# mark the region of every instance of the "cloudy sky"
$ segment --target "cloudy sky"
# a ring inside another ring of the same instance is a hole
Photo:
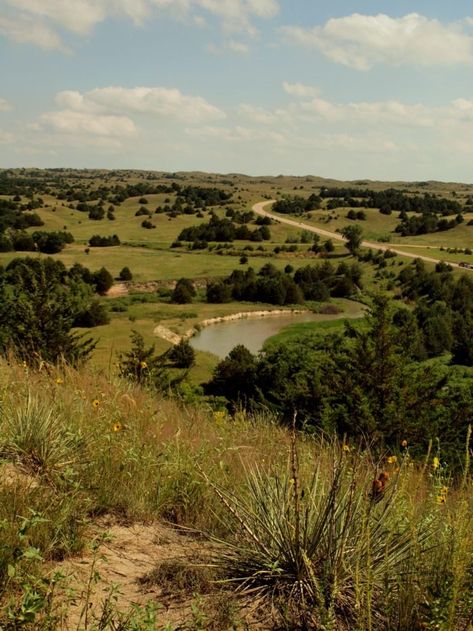
[[[473,180],[473,5],[465,0],[328,1],[310,0],[0,0],[0,166],[140,168],[162,170],[197,170],[259,174],[311,174],[340,178]]]

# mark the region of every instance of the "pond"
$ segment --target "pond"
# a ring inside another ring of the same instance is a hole
[[[313,322],[339,319],[345,315],[341,314],[331,315],[308,313],[291,314],[287,313],[262,317],[246,318],[221,322],[207,326],[190,339],[190,344],[197,350],[210,352],[224,359],[236,345],[242,344],[252,352],[256,353],[261,350],[266,339],[278,333],[282,328],[296,323]]]

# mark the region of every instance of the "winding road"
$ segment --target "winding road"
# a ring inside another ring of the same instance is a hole
[[[340,234],[336,232],[332,232],[319,227],[315,227],[309,224],[276,215],[265,210],[266,206],[272,204],[277,200],[268,200],[256,203],[252,208],[255,213],[261,216],[268,217],[274,221],[309,231],[331,239],[346,242],[346,239]],[[427,262],[437,263],[444,262],[455,268],[459,268],[463,270],[468,269],[457,263],[413,253],[398,249],[398,247],[393,245],[374,242],[363,240],[362,243],[363,247],[371,248],[377,250],[386,251],[388,250],[402,256],[414,259],[420,259]]]

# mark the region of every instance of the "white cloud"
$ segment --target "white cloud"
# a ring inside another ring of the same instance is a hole
[[[275,144],[286,144],[286,138],[284,134],[274,131],[258,128],[252,128],[240,126],[230,127],[225,127],[206,126],[202,127],[186,128],[185,133],[189,136],[201,138],[214,138],[221,141],[232,142],[242,142],[269,141]]]
[[[397,101],[354,102],[346,104],[339,104],[318,98],[300,103],[300,109],[307,114],[312,114],[330,121],[346,121],[365,122],[371,124],[397,124],[419,126],[431,126],[435,124],[436,112],[420,104],[407,104]]]
[[[10,133],[2,130],[0,128],[0,143],[8,143],[13,141],[13,134]]]
[[[65,53],[71,52],[54,30],[44,23],[33,19],[29,16],[19,15],[12,17],[4,16],[0,15],[0,36],[4,36],[19,44],[32,44],[40,47],[46,50],[59,50]]]
[[[305,98],[306,97],[317,97],[320,91],[317,87],[299,83],[291,83],[284,81],[283,84],[283,88],[286,93],[292,96]]]
[[[287,26],[281,29],[289,39],[299,44],[319,50],[332,61],[359,70],[368,70],[377,64],[387,64],[396,66],[409,65],[429,66],[434,65],[444,66],[473,63],[473,37],[466,33],[461,23],[443,24],[435,19],[430,19],[413,12],[397,19],[383,14],[373,16],[355,13],[349,16],[330,19],[322,26],[317,26],[311,29]]]
[[[191,23],[201,26],[206,24],[205,15],[215,16],[226,31],[245,31],[252,36],[257,32],[252,22],[255,19],[268,19],[276,15],[279,9],[278,0],[2,0],[7,6],[0,17],[0,34],[17,42],[35,44],[45,49],[68,50],[56,29],[61,28],[83,37],[90,33],[96,25],[113,16],[125,17],[140,25],[155,15],[165,12],[180,18],[187,17],[191,18]],[[234,43],[235,52],[243,52],[242,44]]]
[[[45,127],[59,134],[74,135],[86,135],[115,138],[128,137],[135,133],[136,127],[133,121],[127,117],[121,116],[93,114],[68,110],[63,110],[55,112],[49,112],[42,114],[39,121],[41,127]]]
[[[11,107],[7,100],[2,98],[0,98],[0,112],[5,111],[7,111],[11,109]]]
[[[250,51],[250,47],[243,42],[233,40],[229,40],[220,46],[212,43],[208,44],[207,47],[208,52],[214,55],[221,55],[230,52],[241,55],[247,55]]]
[[[56,97],[56,102],[62,107],[66,107],[78,112],[97,112],[145,114],[192,124],[224,119],[225,113],[199,96],[190,96],[182,94],[178,89],[159,87],[144,87],[128,88],[117,86],[98,88],[82,94],[75,91],[60,92]]]
[[[277,109],[272,111],[264,109],[264,108],[248,104],[241,104],[238,109],[238,114],[254,123],[266,125],[274,124],[280,122],[286,122],[290,123],[292,119],[290,114],[285,109]]]

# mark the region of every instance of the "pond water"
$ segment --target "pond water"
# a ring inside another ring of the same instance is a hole
[[[310,312],[301,314],[284,314],[254,318],[245,318],[237,320],[221,322],[207,326],[190,339],[190,344],[197,350],[210,352],[224,359],[236,345],[242,344],[252,352],[256,353],[261,350],[266,339],[278,333],[283,327],[293,324],[307,322],[312,322],[336,319],[340,319],[341,315],[316,314]]]

